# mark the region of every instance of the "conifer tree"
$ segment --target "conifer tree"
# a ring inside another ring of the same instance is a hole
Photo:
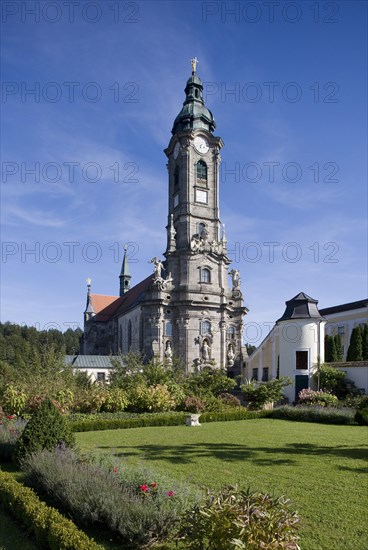
[[[328,362],[333,362],[337,361],[337,357],[335,343],[334,337],[327,335],[325,337],[325,361]]]
[[[362,357],[364,361],[367,361],[368,359],[368,324],[365,324],[364,327],[362,337]]]
[[[362,333],[361,328],[358,324],[358,326],[354,328],[351,335],[350,342],[347,354],[347,361],[361,361],[363,360],[362,337]]]
[[[343,361],[343,350],[342,346],[341,337],[338,333],[334,337],[334,341],[336,353],[336,362]]]
[[[68,447],[73,446],[75,441],[74,435],[71,431],[67,421],[53,403],[50,399],[46,398],[41,404],[30,420],[27,424],[16,444],[14,455],[15,461],[19,464],[26,455],[33,453],[39,450],[46,449],[51,450],[63,443]]]

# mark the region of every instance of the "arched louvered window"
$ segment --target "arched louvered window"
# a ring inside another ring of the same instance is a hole
[[[199,180],[203,182],[207,182],[207,165],[203,160],[199,160],[197,164],[197,171],[196,169],[197,175],[197,180]]]
[[[177,166],[175,167],[174,176],[174,183],[175,187],[179,186],[180,172],[179,166]]]

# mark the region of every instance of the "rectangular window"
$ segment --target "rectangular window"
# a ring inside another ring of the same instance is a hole
[[[338,334],[342,336],[343,335],[345,334],[345,330],[344,326],[339,326],[338,329]]]
[[[263,382],[267,382],[269,379],[269,368],[263,368],[262,376],[262,380]]]
[[[308,368],[308,351],[296,351],[296,369],[301,370],[307,370]]]
[[[100,382],[105,382],[105,372],[97,372],[97,381]]]
[[[208,200],[208,195],[207,191],[199,190],[201,189],[196,189],[195,192],[195,201],[199,203],[206,204],[207,204]]]
[[[253,368],[252,371],[252,379],[256,381],[258,380],[258,370],[257,368]]]
[[[173,207],[176,208],[179,204],[179,193],[178,193],[174,195],[173,200]]]

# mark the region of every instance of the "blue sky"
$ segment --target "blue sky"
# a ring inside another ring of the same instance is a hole
[[[135,284],[151,272],[150,258],[163,254],[166,245],[167,179],[165,148],[170,140],[172,124],[181,108],[192,56],[199,58],[197,71],[204,83],[206,102],[217,122],[216,134],[223,138],[220,202],[221,220],[226,224],[230,258],[241,273],[244,298],[248,309],[245,340],[257,344],[284,310],[284,302],[302,290],[318,300],[320,308],[366,298],[367,134],[366,28],[367,4],[363,2],[239,2],[87,2],[8,2],[2,2],[2,180],[1,187],[2,243],[1,320],[62,329],[82,324],[87,276],[92,278],[93,293],[117,295],[123,243],[128,242],[132,280]]]

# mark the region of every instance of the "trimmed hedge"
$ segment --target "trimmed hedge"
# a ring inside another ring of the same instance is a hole
[[[165,426],[175,426],[184,424],[185,413],[180,413],[168,414],[142,415],[133,418],[123,419],[98,419],[70,421],[70,427],[73,432],[78,432],[95,431],[117,429],[124,429],[140,427]]]
[[[268,411],[267,415],[269,418],[304,422],[312,422],[329,424],[348,425],[354,424],[354,411],[350,410],[345,410],[334,408],[306,406],[285,406]]]
[[[10,473],[0,472],[0,504],[9,512],[35,536],[38,547],[53,550],[103,550],[103,547],[97,544],[84,533],[76,527],[74,523],[63,516],[55,509],[48,506],[38,498],[32,489],[25,487],[16,481]]]
[[[100,419],[95,416],[90,420],[76,420],[70,421],[70,427],[73,432],[80,432],[116,429],[124,429],[140,427],[171,426],[184,425],[186,416],[191,413],[178,412],[177,413],[149,414],[132,418],[122,419],[117,418],[113,419]],[[221,412],[206,412],[201,414],[200,419],[200,423],[239,420],[267,417],[269,411],[250,411],[240,410]]]

